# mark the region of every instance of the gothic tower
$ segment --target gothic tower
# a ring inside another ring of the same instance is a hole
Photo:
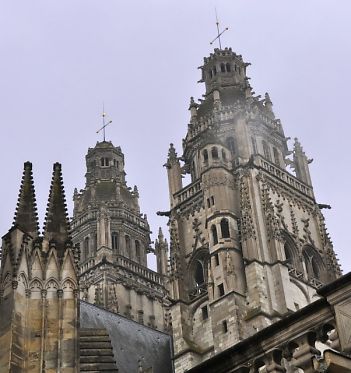
[[[340,272],[319,205],[315,199],[309,171],[309,160],[296,139],[293,151],[289,151],[281,122],[275,116],[271,99],[267,93],[263,99],[252,92],[246,72],[248,63],[230,49],[217,49],[203,62],[201,80],[206,88],[204,99],[197,103],[191,97],[190,108],[190,121],[183,145],[183,155],[179,158],[171,143],[167,163],[170,197],[170,291],[173,301],[171,309],[176,373],[181,372],[222,351],[289,314],[317,299],[316,289],[338,277]],[[182,187],[182,174],[191,174],[191,184]]]
[[[147,268],[147,253],[151,252],[150,239],[150,230],[146,215],[141,214],[138,200],[139,194],[136,186],[132,189],[126,183],[124,167],[124,156],[120,147],[114,147],[111,142],[104,141],[97,143],[95,147],[89,149],[86,158],[86,186],[79,193],[75,189],[74,196],[74,210],[72,223],[73,233],[73,242],[79,245],[81,253],[80,270],[81,299],[103,307],[109,310],[129,317],[140,323],[164,330],[164,300],[166,291],[163,285],[163,276]]]
[[[26,162],[13,226],[3,238],[0,278],[0,372],[15,372],[52,373],[56,372],[69,373],[77,372],[79,365],[78,338],[78,255],[72,244],[70,237],[70,228],[67,213],[60,164],[55,163],[44,227],[43,237],[39,235],[39,230],[31,163]]]

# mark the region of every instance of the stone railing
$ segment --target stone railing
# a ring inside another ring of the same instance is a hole
[[[85,272],[91,268],[95,266],[95,259],[93,258],[89,258],[79,264],[80,274],[84,273]]]
[[[118,255],[115,260],[116,265],[120,266],[127,270],[131,271],[149,280],[158,284],[162,285],[162,276],[159,274],[123,256]]]
[[[190,198],[196,194],[201,191],[201,187],[200,180],[190,184],[174,194],[175,199],[177,204],[179,204],[185,201]]]
[[[271,175],[272,175],[291,187],[297,190],[303,194],[311,198],[314,198],[313,189],[309,186],[300,181],[294,176],[287,171],[280,168],[258,155],[256,155],[254,159],[256,165],[260,167]]]
[[[123,208],[109,208],[111,218],[120,218],[138,225],[143,228],[147,228],[148,226],[146,220],[127,210]],[[90,220],[97,220],[98,216],[97,210],[93,210],[85,213],[76,218],[73,218],[71,223],[72,229],[74,229],[86,222]]]
[[[144,266],[143,266],[136,262],[123,256],[117,255],[113,261],[112,265],[116,265],[122,267],[127,270],[135,273],[145,278],[150,281],[154,282],[161,285],[163,284],[162,280],[162,276],[156,272],[155,272]],[[97,264],[95,258],[89,258],[78,265],[80,269],[80,274],[82,274]]]

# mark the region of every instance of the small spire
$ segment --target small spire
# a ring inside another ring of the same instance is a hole
[[[70,239],[70,227],[67,210],[61,170],[61,163],[55,163],[53,167],[53,175],[50,190],[44,226],[44,239],[55,242],[59,251],[64,248],[64,244]]]
[[[139,197],[139,194],[138,189],[136,185],[134,185],[133,192],[133,193],[135,197]]]
[[[299,142],[298,138],[294,138],[294,150],[301,153],[302,154],[304,154],[304,152],[300,142]]]
[[[191,108],[197,108],[199,105],[195,102],[194,97],[190,97],[189,111]]]
[[[158,239],[160,243],[164,241],[164,236],[162,230],[161,226],[160,228],[159,226]]]
[[[176,163],[178,160],[177,154],[175,149],[173,143],[171,143],[170,146],[168,153],[167,165],[171,165]]]
[[[14,220],[14,224],[20,227],[21,229],[35,237],[39,236],[39,227],[35,194],[32,172],[32,165],[29,161],[24,164],[24,169],[21,184],[15,215]]]

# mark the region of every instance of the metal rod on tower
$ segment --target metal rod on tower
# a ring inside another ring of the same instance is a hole
[[[101,128],[95,132],[98,134],[101,131],[103,131],[103,142],[107,141],[106,140],[106,138],[105,134],[106,136],[105,130],[108,125],[112,123],[112,120],[108,121],[106,124],[105,121],[106,114],[104,110],[104,103],[103,105],[102,120],[102,124],[103,124]]]
[[[210,43],[211,45],[218,39],[219,44],[219,48],[222,49],[221,42],[221,36],[224,32],[228,30],[230,28],[226,27],[222,32],[220,32],[219,23],[217,12],[216,8],[215,7],[216,20],[217,34],[216,38],[211,41]]]

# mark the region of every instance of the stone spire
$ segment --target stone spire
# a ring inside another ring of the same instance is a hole
[[[175,148],[174,147],[173,143],[171,143],[170,146],[168,153],[167,164],[166,162],[166,167],[169,167],[177,163],[178,161],[177,153]]]
[[[274,118],[273,105],[273,104],[268,93],[266,92],[265,94],[264,105],[271,117]]]
[[[44,240],[49,242],[54,240],[59,254],[63,252],[64,246],[67,241],[70,240],[70,227],[67,210],[64,190],[61,169],[61,164],[55,163],[53,167],[53,174],[46,214],[44,225]]]
[[[167,168],[169,188],[171,207],[174,203],[174,194],[182,188],[182,173],[180,163],[175,148],[171,142],[169,150],[167,161],[165,165],[163,165]]]
[[[34,238],[39,235],[39,226],[37,213],[37,209],[33,179],[32,172],[32,165],[29,161],[24,164],[24,169],[21,184],[18,200],[17,206],[14,219],[14,225],[17,226],[30,235]]]
[[[157,269],[158,273],[165,275],[167,274],[168,260],[168,245],[167,241],[164,237],[161,227],[159,228],[158,239],[155,240],[155,251],[157,259]]]
[[[293,153],[294,165],[295,167],[296,177],[308,185],[312,185],[312,183],[309,170],[309,164],[313,161],[312,159],[308,159],[300,143],[296,137],[295,140]]]

